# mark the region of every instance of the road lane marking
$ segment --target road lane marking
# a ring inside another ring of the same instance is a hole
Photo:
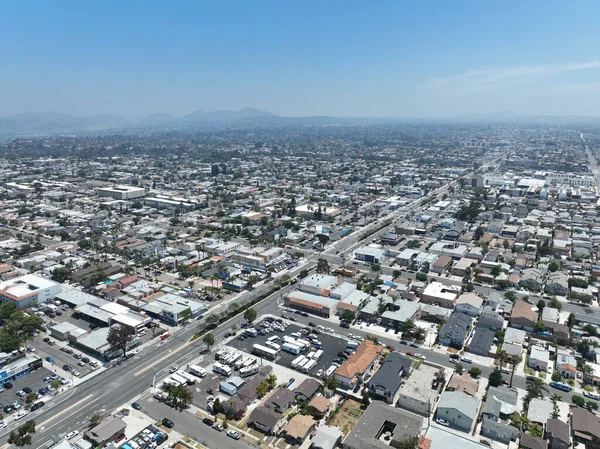
[[[139,376],[152,368],[163,361],[169,358],[174,354],[186,348],[193,343],[195,342],[193,341],[189,341],[184,344],[180,346],[172,351],[168,352],[162,357],[152,363],[148,365],[144,368],[140,370],[135,373],[134,374],[135,377]]]
[[[94,396],[91,392],[89,395],[83,398],[77,402],[66,408],[55,414],[51,417],[39,424],[37,424],[41,427],[45,426],[45,425],[76,407],[82,403],[86,401],[87,401]]]

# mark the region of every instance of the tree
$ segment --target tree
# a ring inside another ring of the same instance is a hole
[[[505,335],[505,331],[501,330],[499,330],[495,332],[495,337],[498,341],[499,343],[503,343],[504,341]]]
[[[480,376],[482,371],[478,368],[476,367],[474,367],[469,370],[469,373],[471,376],[476,378]]]
[[[181,312],[181,318],[184,322],[185,321],[189,320],[192,316],[192,312],[190,308],[188,308]]]
[[[318,234],[317,237],[322,246],[324,247],[330,239],[330,238],[328,235],[324,234]]]
[[[371,267],[371,271],[376,272],[374,273],[379,273],[381,270],[381,265],[377,264],[372,264]]]
[[[427,274],[419,272],[420,273],[417,273],[415,277],[417,281],[423,282],[427,282],[428,279]]]
[[[268,390],[271,390],[276,387],[277,383],[277,378],[275,374],[271,374],[266,378],[267,386]]]
[[[555,262],[551,262],[548,266],[548,270],[551,272],[556,272],[560,268],[558,264]]]
[[[499,368],[496,368],[490,375],[488,381],[489,379],[489,385],[493,387],[499,387],[502,383],[502,374]]]
[[[35,425],[35,421],[29,420],[18,428],[16,431],[11,431],[8,439],[8,443],[17,447],[31,446],[32,442],[32,437],[36,432]]]
[[[585,405],[588,409],[597,410],[598,410],[598,403],[594,402],[596,401],[588,400],[590,401],[586,401]]]
[[[458,363],[455,367],[455,372],[459,374],[460,375],[462,375],[464,371],[464,366],[460,363]]]
[[[552,402],[556,403],[557,402],[562,402],[562,398],[559,394],[555,393],[553,393],[550,398]]]
[[[554,371],[552,374],[551,379],[554,382],[560,382],[562,381],[562,377],[558,372]]]
[[[465,291],[468,292],[472,292],[474,291],[474,287],[473,283],[469,282],[465,287]]]
[[[244,315],[243,315],[246,320],[251,323],[252,322],[256,319],[257,315],[257,312],[252,308],[248,308],[244,313]]]
[[[546,326],[544,322],[542,321],[537,321],[534,326],[534,329],[537,333],[542,332],[546,329]]]
[[[585,404],[585,400],[582,396],[576,395],[572,395],[571,399],[572,403],[580,407],[583,407]]]
[[[308,276],[309,274],[309,270],[305,269],[301,271],[299,275],[300,278],[304,278]]]
[[[544,308],[546,307],[546,303],[545,302],[543,299],[541,299],[536,303],[537,307],[540,314],[542,313]]]
[[[215,344],[215,339],[213,334],[209,332],[210,333],[205,334],[202,340],[208,347],[210,349],[211,346]]]
[[[553,410],[551,416],[552,419],[558,419],[560,415],[560,410],[557,403],[555,402],[553,406]]]
[[[530,423],[526,432],[529,435],[533,437],[540,438],[543,436],[543,429],[540,424],[534,423]]]
[[[512,367],[510,380],[509,387],[512,387],[513,378],[514,376],[514,372],[517,366],[522,362],[522,358],[521,355],[514,355],[510,357],[510,360]]]
[[[575,315],[572,313],[570,313],[566,322],[566,324],[570,330],[574,326],[575,322]]]
[[[69,279],[71,275],[71,270],[65,267],[57,267],[59,268],[55,268],[52,272],[52,279],[56,282],[62,283]]]
[[[331,376],[333,377],[329,378],[327,385],[328,388],[334,390],[338,387],[338,380],[335,376]]]
[[[181,385],[176,387],[173,393],[173,397],[176,402],[180,405],[180,408],[184,408],[192,401],[193,396],[190,390],[185,386]]]
[[[99,415],[92,415],[90,419],[90,424],[95,425],[99,422],[100,422],[101,418]]]
[[[501,274],[501,269],[500,265],[494,265],[491,269],[491,274],[495,277]]]
[[[126,357],[126,352],[129,344],[133,339],[135,337],[135,333],[131,327],[116,324],[111,327],[107,337],[107,341],[112,347],[120,349],[123,353],[123,356]]]
[[[516,300],[516,295],[514,291],[507,291],[504,295],[507,299],[513,302]]]
[[[362,394],[362,398],[361,403],[365,408],[369,406],[370,402],[370,399],[368,391],[366,391]]]
[[[320,258],[319,258],[317,262],[317,264],[316,269],[318,273],[325,273],[325,274],[329,273],[330,269],[329,263],[326,259]]]
[[[531,398],[544,397],[544,393],[548,393],[548,389],[544,381],[540,377],[529,376],[526,380],[526,388],[528,392],[528,396]]]
[[[395,279],[401,276],[402,274],[403,273],[399,270],[393,270],[393,278]]]
[[[12,314],[16,311],[17,307],[15,302],[9,301],[11,302],[6,302],[0,303],[0,319],[9,319]]]
[[[51,382],[50,385],[52,389],[56,390],[62,385],[60,381],[59,380],[55,380]]]
[[[346,309],[345,309],[342,314],[341,319],[345,321],[352,322],[353,322],[355,318],[355,314],[353,311]]]
[[[220,170],[218,165],[217,164],[213,164],[211,168],[211,173],[213,177],[215,177],[219,175]]]

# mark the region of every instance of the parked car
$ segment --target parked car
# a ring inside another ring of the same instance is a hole
[[[214,425],[214,421],[213,421],[209,418],[204,418],[202,421],[204,424],[212,427]]]
[[[78,435],[80,433],[76,430],[69,432],[66,436],[66,438],[70,440],[71,439]]]
[[[445,420],[441,418],[437,418],[439,419],[436,419],[436,423],[437,423],[443,426],[448,427],[451,425]]]
[[[168,428],[173,428],[174,426],[174,422],[171,420],[167,418],[163,418],[162,421],[162,425]]]
[[[28,394],[32,393],[32,389],[29,387],[24,387],[23,390],[26,394]]]
[[[228,436],[236,440],[238,440],[241,438],[241,434],[240,434],[237,432],[232,430],[228,430],[227,433]]]
[[[214,429],[220,432],[221,432],[225,429],[224,428],[221,424],[216,423],[211,427]]]
[[[136,402],[132,403],[132,408],[136,410],[140,410],[142,408],[140,404]]]

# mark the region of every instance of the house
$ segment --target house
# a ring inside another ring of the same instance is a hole
[[[376,365],[379,356],[384,346],[374,344],[371,340],[364,340],[356,349],[355,353],[342,363],[342,365],[335,370],[334,374],[338,382],[338,387],[345,389],[354,388],[357,383],[362,380],[371,373]]]
[[[452,391],[445,391],[440,397],[436,413],[436,418],[445,420],[453,427],[469,433],[477,417],[480,403],[478,399],[462,392]]]
[[[328,398],[323,395],[317,395],[309,402],[308,406],[314,408],[315,412],[314,411],[315,416],[322,417],[328,414],[329,410],[330,410],[331,402]]]
[[[425,420],[419,416],[401,409],[392,407],[379,401],[373,401],[361,416],[358,421],[342,444],[343,449],[388,449],[397,442],[402,441],[409,437],[415,437],[419,435],[425,426]]]
[[[571,422],[574,442],[584,444],[586,448],[592,449],[596,449],[600,448],[600,418],[595,414],[583,408],[576,407],[571,410]]]
[[[316,380],[311,378],[307,378],[297,387],[293,391],[297,399],[309,400],[321,389],[322,385]]]
[[[481,434],[482,435],[497,441],[508,444],[512,441],[516,441],[520,433],[519,429],[511,425],[491,419],[490,419],[484,415],[482,419]]]
[[[292,440],[295,444],[301,444],[303,440],[307,439],[314,430],[317,423],[313,417],[300,414],[296,414],[282,430],[286,434],[287,438]]]
[[[539,291],[541,289],[543,282],[543,275],[541,271],[535,268],[529,268],[524,270],[523,270],[519,284],[520,286],[529,290]]]
[[[248,420],[248,424],[251,425],[265,433],[272,435],[276,435],[285,422],[285,417],[281,414],[276,412],[265,406],[260,406],[252,411]]]
[[[549,443],[549,449],[568,449],[570,446],[570,429],[568,424],[558,419],[549,419],[546,423],[546,427],[544,437]]]
[[[547,421],[551,418],[553,411],[554,406],[553,402],[546,398],[545,399],[533,398],[530,401],[528,409],[527,417],[530,421],[534,423],[539,423],[543,428]]]
[[[477,327],[475,334],[470,342],[468,351],[474,354],[485,356],[489,356],[495,335],[494,331],[481,327]]]
[[[528,363],[528,367],[538,370],[547,370],[549,365],[550,360],[550,356],[548,351],[545,347],[537,345],[532,345]]]
[[[317,430],[314,437],[312,438],[312,442],[311,449],[335,449],[343,437],[344,435],[339,428],[325,425],[320,425]]]
[[[471,317],[463,313],[454,312],[444,324],[440,330],[438,337],[440,342],[444,345],[453,346],[462,348],[465,342],[465,341],[471,330]]]
[[[238,376],[234,376],[224,381],[221,381],[219,385],[220,391],[221,391],[231,396],[235,395],[245,383],[245,380]]]
[[[283,413],[291,407],[295,403],[296,397],[294,393],[287,388],[282,388],[272,395],[270,399],[264,405],[279,413]]]
[[[455,307],[457,297],[460,292],[461,288],[460,286],[451,285],[447,285],[434,281],[427,285],[421,296],[421,302],[427,304],[432,304],[451,309]]]
[[[562,349],[557,350],[556,370],[562,376],[566,379],[575,379],[577,372],[577,363],[575,358],[569,351]]]
[[[498,387],[489,387],[487,394],[486,402],[483,409],[482,414],[490,419],[497,421],[501,419],[508,419],[513,412],[520,411],[519,400],[517,391],[505,386],[500,386]]]
[[[244,414],[246,410],[246,403],[241,399],[236,397],[232,397],[225,401],[221,402],[222,409],[225,415],[234,415],[236,419],[240,419]]]
[[[483,299],[474,293],[464,293],[457,298],[455,310],[458,312],[464,313],[470,316],[475,317],[480,313],[483,303]]]
[[[501,330],[504,324],[504,320],[502,316],[495,311],[491,307],[487,306],[483,308],[483,310],[478,321],[478,327],[483,327],[489,329],[493,331]]]
[[[431,266],[430,270],[435,273],[442,274],[452,263],[452,258],[449,256],[443,255],[439,257],[438,257]]]
[[[439,389],[444,382],[445,372],[444,368],[438,368],[424,364],[420,364],[418,369],[413,371],[411,375],[405,379],[400,389],[397,406],[424,416],[429,416],[437,399]]]
[[[61,284],[35,274],[26,274],[26,275],[9,279],[0,283],[0,301],[5,302],[12,302],[16,304],[17,308],[23,308],[28,306],[34,302],[38,304],[45,303],[55,298],[61,291]]]
[[[522,329],[529,332],[533,331],[535,322],[537,321],[538,313],[532,310],[532,305],[526,302],[522,301],[516,301],[512,310],[511,315],[510,321],[510,325],[518,329]]]
[[[464,257],[466,258],[462,258],[453,265],[452,270],[452,274],[459,276],[465,276],[469,273],[471,273],[473,269],[477,266],[477,261],[472,258]]]
[[[103,446],[108,442],[112,440],[125,431],[127,425],[120,417],[109,415],[89,430],[84,433],[87,440],[98,446]]]
[[[568,280],[568,276],[562,273],[558,272],[549,273],[546,283],[545,290],[548,293],[561,296],[566,296],[569,290]]]
[[[533,437],[527,434],[523,434],[520,441],[520,449],[548,449],[548,441],[544,439],[537,437]]]
[[[402,381],[402,377],[408,377],[412,366],[412,359],[397,352],[391,352],[385,359],[383,364],[380,368],[371,378],[367,384],[370,396],[374,398],[380,398],[391,404],[395,404],[400,393],[400,388]]]
[[[466,373],[459,375],[458,373],[454,373],[449,381],[446,389],[449,391],[462,391],[471,396],[475,396],[478,390],[478,381]]]

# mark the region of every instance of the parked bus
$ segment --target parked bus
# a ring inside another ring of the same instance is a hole
[[[290,353],[295,354],[300,354],[301,350],[300,346],[290,343],[284,343],[282,347],[283,350]]]
[[[294,369],[296,369],[300,363],[302,363],[307,358],[303,355],[301,355],[292,361],[290,366]]]
[[[303,372],[307,373],[308,372],[314,368],[317,364],[317,362],[318,361],[310,359],[303,367]]]
[[[189,372],[194,375],[202,378],[206,376],[206,370],[203,368],[199,366],[195,365],[191,365],[189,368]]]
[[[337,368],[337,366],[336,365],[332,365],[327,369],[325,373],[325,377],[329,378],[335,371]]]
[[[289,343],[296,344],[296,338],[288,336],[283,336],[282,341],[285,343]]]
[[[257,355],[261,357],[266,358],[270,360],[274,360],[278,356],[279,352],[278,350],[261,345],[257,344],[255,344],[254,343],[252,352]]]
[[[300,363],[298,363],[296,368],[297,370],[302,371],[304,367],[307,363],[311,360],[305,357],[306,358],[302,359]]]
[[[215,360],[221,360],[219,359],[227,353],[227,349],[225,348],[223,348],[221,349],[215,353]]]
[[[259,366],[258,364],[254,364],[247,367],[245,367],[240,369],[239,374],[242,378],[250,376],[259,372]]]
[[[355,349],[357,348],[359,344],[357,342],[353,341],[348,341],[347,346],[347,348],[351,349]]]
[[[265,341],[269,342],[274,343],[280,340],[280,337],[276,335],[270,337]]]
[[[563,391],[568,392],[572,389],[571,388],[568,384],[566,384],[559,382],[551,382],[550,385],[552,387]]]
[[[297,339],[295,344],[299,346],[303,349],[306,349],[311,347],[311,343],[307,340],[299,338],[300,339]]]
[[[218,362],[213,365],[213,371],[217,373],[218,374],[226,376],[230,376],[232,372],[231,368]]]
[[[316,353],[316,351],[310,351],[307,355],[307,356],[309,359],[313,359]]]
[[[318,360],[323,356],[323,350],[317,350],[313,358],[313,359]]]
[[[185,379],[187,384],[190,385],[191,385],[195,384],[196,380],[196,378],[188,373],[182,370],[178,370],[175,374]]]

